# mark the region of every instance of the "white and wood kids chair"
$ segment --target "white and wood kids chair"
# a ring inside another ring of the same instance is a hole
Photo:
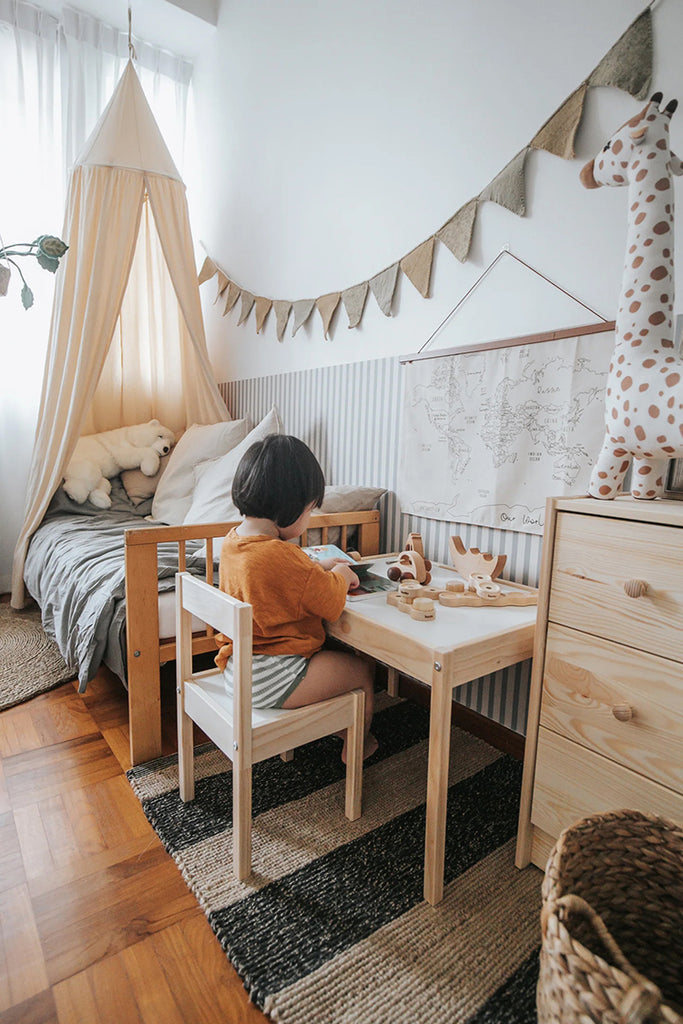
[[[361,815],[364,715],[365,696],[362,690],[355,690],[324,701],[296,709],[280,710],[252,709],[252,607],[231,597],[188,573],[176,575],[176,663],[180,796],[183,801],[194,800],[194,776],[193,721],[230,758],[233,768],[233,869],[237,879],[246,879],[251,872],[252,765],[268,758],[327,735],[348,729],[345,811],[346,817],[353,821]],[[233,640],[234,678],[234,698],[227,694],[219,668],[193,673],[192,658],[192,616]]]

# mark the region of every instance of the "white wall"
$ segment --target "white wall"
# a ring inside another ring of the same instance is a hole
[[[188,180],[194,233],[237,284],[259,295],[290,300],[313,297],[359,283],[395,262],[440,227],[462,204],[481,191],[593,69],[644,6],[642,0],[533,0],[473,2],[466,0],[339,0],[223,0],[214,38],[196,61],[196,99],[198,104],[200,188]],[[416,351],[504,246],[607,318],[614,317],[621,276],[627,212],[625,190],[584,190],[578,181],[579,170],[621,122],[642,105],[618,89],[590,89],[573,162],[539,152],[527,158],[528,212],[523,219],[489,202],[480,209],[469,261],[463,266],[438,242],[430,300],[423,299],[405,278],[400,279],[391,319],[383,316],[371,295],[360,329],[348,331],[344,309],[337,310],[329,342],[324,340],[318,311],[293,339],[290,324],[282,344],[277,342],[272,311],[263,334],[257,336],[253,312],[245,325],[237,327],[237,307],[223,319],[214,303],[216,279],[202,286],[209,349],[219,381]],[[591,322],[597,319],[506,256],[434,342],[432,348]],[[653,88],[683,99],[683,4],[662,0],[653,9],[655,48]],[[683,109],[672,121],[673,146],[683,152]]]

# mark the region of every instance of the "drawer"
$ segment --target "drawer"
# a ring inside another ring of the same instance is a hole
[[[532,824],[556,839],[562,830],[581,818],[606,811],[626,808],[656,814],[683,824],[683,796],[545,728],[540,726],[531,817]]]
[[[551,582],[549,620],[644,650],[652,650],[665,657],[683,661],[683,530],[676,527],[561,512],[557,515]],[[648,591],[641,597],[628,597],[623,586],[630,580],[644,580]]]
[[[680,664],[550,623],[547,632],[540,724],[574,741],[683,794],[683,671]],[[614,716],[613,709],[634,715],[630,720],[623,721]]]

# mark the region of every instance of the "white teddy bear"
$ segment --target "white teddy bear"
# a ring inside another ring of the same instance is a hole
[[[168,454],[175,439],[174,433],[160,423],[156,418],[147,423],[115,429],[81,437],[65,470],[63,489],[72,500],[80,504],[88,500],[98,508],[105,509],[111,507],[111,488],[110,479],[124,470],[138,468],[147,476],[154,476],[159,470],[161,456]]]

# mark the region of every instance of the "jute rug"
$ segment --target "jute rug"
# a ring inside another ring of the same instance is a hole
[[[68,669],[55,642],[42,629],[40,610],[36,608],[17,610],[11,608],[9,604],[1,603],[0,608],[0,711],[16,705],[76,677],[76,672]]]
[[[454,730],[451,759],[444,901],[433,908],[422,899],[428,716],[422,708],[380,694],[373,727],[381,746],[364,767],[363,817],[352,823],[343,816],[343,769],[339,759],[340,741],[331,737],[298,749],[291,763],[276,758],[253,767],[253,876],[247,884],[235,881],[231,867],[231,776],[228,760],[210,744],[196,749],[196,801],[185,805],[179,800],[176,757],[171,756],[128,771],[128,777],[147,815],[203,908],[217,937],[254,1002],[274,1020],[290,1024],[534,1024],[542,873],[533,867],[519,872],[513,862],[522,765],[469,734]]]

